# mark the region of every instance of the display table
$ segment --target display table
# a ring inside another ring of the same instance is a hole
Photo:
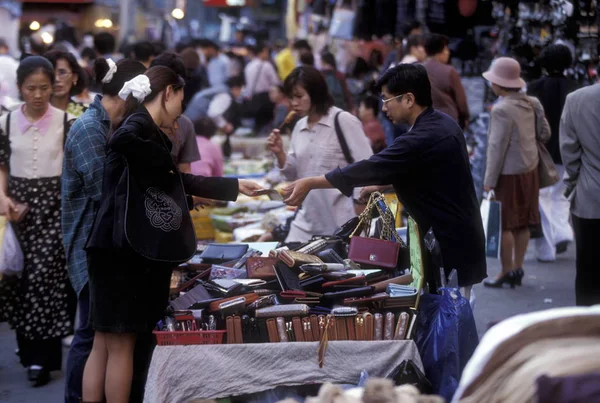
[[[315,342],[180,346],[159,346],[155,349],[147,381],[144,401],[148,403],[185,402],[195,399],[214,399],[255,393],[273,389],[279,386],[290,386],[330,382],[338,384],[357,384],[362,370],[366,370],[370,377],[386,377],[405,360],[411,360],[422,370],[422,363],[415,343],[411,340],[405,341],[334,341],[329,343],[323,368],[318,367],[317,352],[319,343]]]

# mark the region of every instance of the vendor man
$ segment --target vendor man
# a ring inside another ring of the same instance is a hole
[[[431,85],[425,68],[420,65],[403,64],[389,70],[377,83],[382,95],[383,111],[395,124],[405,123],[411,126],[410,132],[397,138],[388,148],[366,160],[359,161],[342,169],[338,168],[323,176],[306,178],[296,181],[286,189],[286,204],[299,206],[312,189],[336,188],[350,198],[353,188],[372,185],[383,186],[391,185],[407,211],[415,220],[423,232],[432,228],[441,248],[446,275],[453,269],[457,269],[459,286],[467,287],[466,298],[470,292],[470,286],[480,282],[487,277],[484,234],[479,205],[476,198],[463,131],[451,117],[432,108]]]

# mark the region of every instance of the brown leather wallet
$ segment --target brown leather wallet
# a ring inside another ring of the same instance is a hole
[[[249,279],[259,279],[270,280],[276,278],[274,267],[278,260],[277,258],[261,257],[249,257],[246,262],[247,275]]]
[[[408,285],[412,283],[413,279],[412,274],[408,274],[393,278],[373,284],[371,285],[375,288],[375,292],[385,292],[389,284],[395,284]]]
[[[384,337],[383,335],[384,340],[393,340],[394,338],[394,334],[395,316],[392,312],[388,312],[385,314],[384,331]]]
[[[209,311],[214,312],[216,312],[220,310],[219,305],[243,297],[246,301],[246,303],[245,301],[246,306],[258,300],[259,297],[258,294],[252,293],[249,294],[239,295],[238,296],[222,299],[212,302],[209,306]]]
[[[310,317],[311,329],[313,333],[313,340],[315,341],[319,341],[322,339],[324,326],[325,326],[324,319],[321,319],[319,316],[315,315],[311,315]]]
[[[235,344],[235,338],[234,321],[232,316],[230,316],[226,318],[226,322],[227,340],[227,344]]]
[[[304,341],[309,342],[315,341],[314,338],[314,334],[312,329],[311,318],[307,317],[303,318],[302,319],[302,326]]]
[[[337,330],[338,326],[337,325],[338,319],[345,319],[343,318],[335,318],[332,316],[328,316],[324,317],[326,322],[325,323],[329,322],[328,333],[328,337],[329,341],[334,341],[341,340]],[[344,323],[342,322],[340,321],[340,323]]]
[[[347,298],[343,300],[343,304],[347,306],[367,305],[371,303],[378,302],[389,299],[389,295],[384,292],[375,294],[365,297],[359,297]]]
[[[357,340],[356,327],[355,323],[356,317],[345,317],[348,340],[354,341]]]
[[[288,329],[287,327],[286,320],[282,317],[277,317],[276,320],[277,327],[277,331],[279,336],[280,342],[289,342],[290,340],[288,333]]]
[[[374,314],[374,340],[379,341],[385,339],[383,338],[384,324],[384,319],[382,314],[378,313]]]
[[[395,332],[394,340],[404,340],[406,336],[406,334],[410,320],[410,316],[407,312],[403,312],[401,313],[400,313],[398,321]]]
[[[349,340],[348,335],[348,331],[346,321],[347,318],[341,317],[336,317],[335,320],[335,327],[337,331],[337,336],[336,340],[343,340],[341,341]],[[349,318],[353,320],[355,318]]]
[[[359,341],[365,341],[366,339],[366,333],[365,320],[363,316],[359,315],[355,318],[356,340]]]
[[[286,250],[281,250],[278,254],[279,259],[284,262],[287,266],[291,267],[295,267],[299,266],[303,264],[316,263],[323,263],[321,259],[316,256],[298,252]]]
[[[14,219],[10,221],[17,222],[17,223],[21,222],[29,211],[30,210],[30,206],[26,203],[21,203],[15,202],[15,206],[16,210],[14,214]],[[7,215],[5,211],[1,211],[0,215]]]
[[[327,283],[322,284],[322,288],[335,287],[333,286],[344,285],[366,285],[366,277],[364,276],[358,276],[360,277],[355,277],[347,279],[335,281],[325,282]]]
[[[295,341],[302,342],[306,341],[305,340],[303,325],[302,319],[298,317],[293,317],[295,318],[292,318],[293,329],[295,337]]]
[[[365,340],[370,341],[374,340],[374,318],[372,314],[368,312],[363,314],[364,325],[365,329]]]
[[[269,342],[275,343],[276,342],[280,342],[279,334],[278,331],[277,326],[277,322],[275,318],[270,318],[266,320]]]
[[[242,322],[242,321],[240,316],[235,316],[233,317],[234,329],[234,342],[237,344],[243,344]]]

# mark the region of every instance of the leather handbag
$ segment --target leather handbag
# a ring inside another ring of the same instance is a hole
[[[363,213],[359,217],[359,222],[350,240],[349,259],[357,263],[360,263],[363,268],[368,267],[373,267],[389,269],[394,269],[399,265],[402,249],[407,250],[406,246],[395,230],[395,219],[389,207],[385,204],[385,200],[382,194],[378,192],[374,192],[371,196],[367,206]],[[380,235],[380,239],[366,237],[356,236],[364,231],[367,232],[371,227],[371,221],[374,210],[377,210],[382,218],[383,223]]]
[[[248,245],[224,244],[209,244],[200,256],[203,263],[216,264],[220,264],[241,259],[248,251]]]
[[[538,163],[539,187],[540,189],[552,186],[557,183],[560,179],[556,166],[544,143],[539,140],[538,114],[537,110],[529,98],[527,99],[534,112],[536,142],[538,151],[539,162]]]

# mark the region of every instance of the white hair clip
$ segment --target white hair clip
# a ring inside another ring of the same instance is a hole
[[[106,61],[109,67],[108,71],[102,80],[101,79],[102,83],[106,84],[111,82],[114,76],[114,75],[117,71],[117,67],[115,62],[111,59],[107,59]]]
[[[133,95],[140,103],[143,102],[146,97],[151,94],[151,87],[149,78],[143,74],[135,77],[131,80],[126,82],[122,88],[119,93],[119,97],[123,99],[123,100],[127,100],[129,95]]]

